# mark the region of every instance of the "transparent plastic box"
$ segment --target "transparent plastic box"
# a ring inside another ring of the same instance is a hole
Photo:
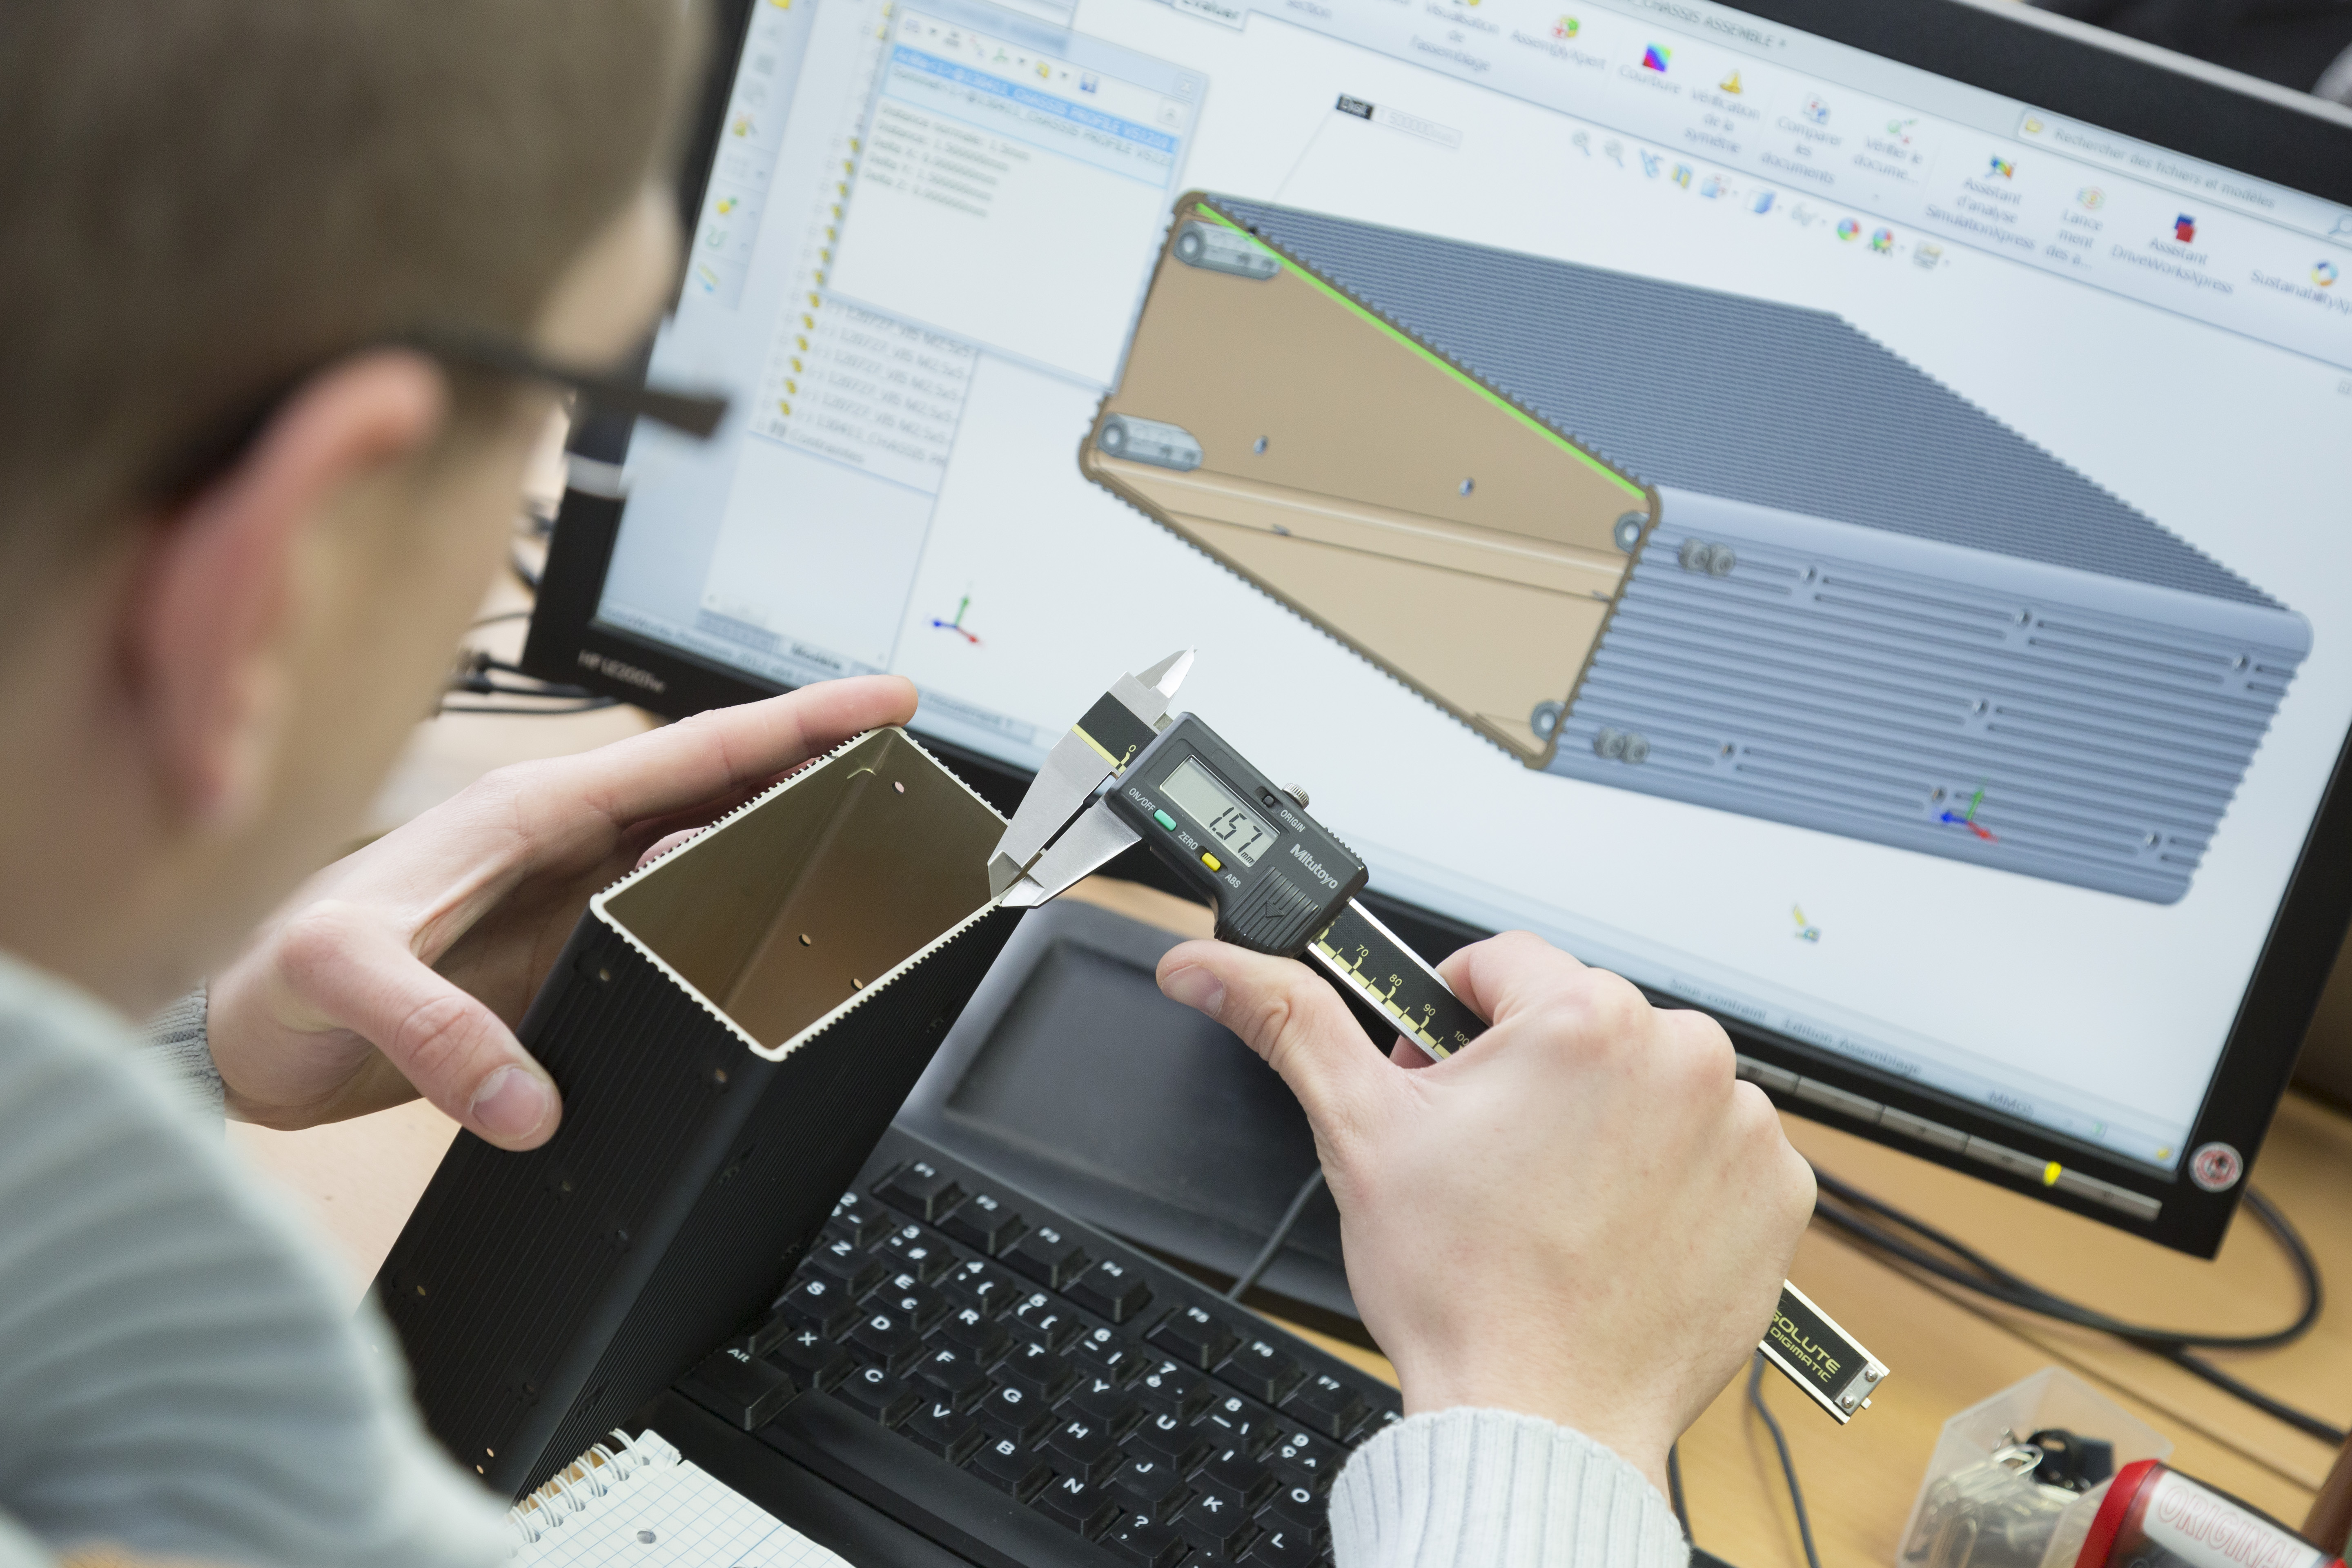
[[[2056,1463],[2028,1442],[2034,1434],[2058,1430],[2110,1446],[2107,1476],[2137,1459],[2168,1458],[2171,1441],[2105,1397],[2084,1379],[2053,1365],[1952,1417],[1946,1423],[1901,1536],[1895,1568],[2041,1568],[2070,1506],[2104,1487],[2104,1476],[2068,1485],[2048,1484]]]

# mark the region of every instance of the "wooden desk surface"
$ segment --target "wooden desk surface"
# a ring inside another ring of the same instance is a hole
[[[1895,1568],[1899,1533],[1943,1421],[2053,1362],[2078,1373],[2177,1443],[2173,1463],[2293,1522],[2300,1519],[2331,1457],[2327,1448],[2153,1356],[2098,1335],[2027,1318],[1915,1279],[1816,1226],[1804,1238],[1791,1277],[1894,1368],[1873,1409],[1841,1429],[1773,1376],[1765,1390],[1790,1441],[1825,1568]],[[2188,1259],[2065,1213],[1801,1119],[1785,1118],[1790,1138],[1816,1164],[1969,1241],[2047,1288],[2136,1321],[2235,1331],[2283,1323],[2295,1308],[2294,1277],[2260,1223],[2242,1214],[2214,1263]],[[446,1117],[421,1102],[349,1123],[289,1134],[234,1125],[230,1142],[312,1214],[348,1266],[354,1301],[382,1260],[456,1130]],[[1802,1554],[1771,1445],[1734,1384],[1683,1441],[1684,1482],[1697,1542],[1742,1568],[1803,1568]],[[2291,1095],[2252,1176],[2305,1236],[2328,1282],[2352,1289],[2352,1119]],[[625,709],[574,719],[470,720],[427,728],[378,813],[386,826],[500,762],[597,743],[644,721]],[[2352,1310],[2332,1304],[2305,1340],[2280,1351],[2214,1358],[2256,1387],[2335,1422],[2352,1420]],[[1087,890],[1093,900],[1186,933],[1206,934],[1206,911],[1147,890],[1113,883]],[[1326,1341],[1334,1351],[1386,1376],[1381,1358]]]

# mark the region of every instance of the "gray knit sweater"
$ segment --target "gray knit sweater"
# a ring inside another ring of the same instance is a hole
[[[206,1047],[201,992],[150,1022],[145,1052],[121,1021],[70,989],[0,954],[0,1568],[27,1568],[76,1547],[107,1542],[146,1555],[307,1568],[491,1568],[508,1555],[495,1504],[427,1439],[402,1392],[402,1373],[368,1350],[313,1242],[229,1156],[217,1136],[221,1089]],[[1576,1432],[1506,1411],[1454,1410],[1405,1421],[1360,1448],[1333,1486],[1332,1538],[1341,1568],[1686,1568],[1687,1552],[1666,1502],[1628,1462]]]

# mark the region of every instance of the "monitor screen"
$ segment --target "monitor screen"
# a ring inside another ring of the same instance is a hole
[[[921,688],[920,731],[1028,769],[1114,678],[1189,646],[1201,655],[1180,699],[1271,773],[1299,781],[1386,894],[1486,929],[1525,928],[1776,1046],[1748,1065],[1780,1094],[2146,1227],[2182,1183],[2234,1184],[2236,1152],[2194,1144],[2222,1055],[2352,724],[2352,520],[2341,479],[2352,384],[2352,213],[2295,189],[1702,0],[756,0],[741,38],[675,311],[655,345],[653,379],[729,388],[736,408],[707,445],[639,430],[592,620],[600,632],[767,687],[893,670]]]

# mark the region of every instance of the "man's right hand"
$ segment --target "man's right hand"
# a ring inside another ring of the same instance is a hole
[[[1591,969],[1528,933],[1508,933],[1462,950],[1440,967],[1450,986],[1494,1026],[1463,1051],[1435,1064],[1406,1039],[1383,1058],[1330,985],[1302,964],[1208,941],[1180,944],[1159,965],[1162,991],[1232,1027],[1281,1075],[1305,1106],[1339,1213],[1349,1285],[1367,1328],[1397,1367],[1408,1414],[1471,1405],[1543,1415],[1612,1447],[1664,1490],[1666,1449],[1756,1352],[1814,1198],[1813,1180],[1760,1089],[1735,1079],[1733,1048],[1720,1026],[1700,1013],[1654,1009],[1622,977]]]

